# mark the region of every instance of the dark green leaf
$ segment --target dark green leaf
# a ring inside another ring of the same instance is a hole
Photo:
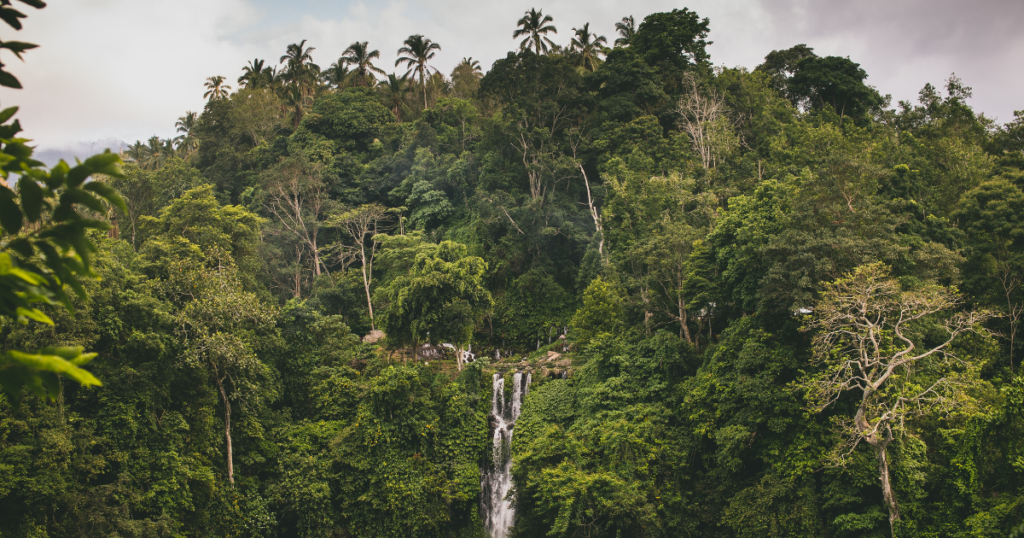
[[[32,256],[34,250],[29,240],[25,238],[19,238],[7,244],[7,248],[19,254],[24,258],[28,258]]]
[[[0,111],[0,123],[5,123],[18,112],[19,107],[10,107]]]
[[[91,166],[84,164],[80,164],[70,169],[70,170],[67,174],[66,184],[70,187],[77,187],[89,177],[93,172]]]
[[[19,11],[9,7],[0,7],[0,19],[7,23],[16,30],[20,30],[22,27],[20,20],[26,16]]]
[[[20,232],[23,224],[23,218],[22,211],[14,201],[15,197],[13,191],[4,186],[0,186],[0,223],[7,232],[13,235]]]
[[[0,125],[0,139],[10,139],[17,133],[21,132],[20,120],[16,120],[11,124]],[[0,80],[4,73],[1,67],[0,70]],[[20,88],[20,84],[12,87]],[[0,86],[3,86],[2,80],[0,81]],[[13,82],[17,83],[16,78]]]
[[[127,214],[127,209],[124,201],[120,195],[111,187],[100,181],[93,181],[86,184],[83,189],[94,192],[106,199],[106,200],[120,209],[123,213]]]
[[[60,202],[62,205],[68,203],[81,204],[98,213],[105,213],[106,207],[102,200],[81,189],[75,188],[69,188],[60,196]]]
[[[19,180],[18,183],[21,206],[25,216],[30,223],[39,220],[43,202],[43,192],[41,187],[32,179],[26,176],[22,176]]]
[[[39,47],[38,45],[30,43],[14,41],[0,42],[0,48],[5,48],[12,51],[21,60],[21,53],[27,50]]]
[[[58,164],[53,167],[50,172],[49,178],[46,182],[50,188],[55,189],[63,186],[68,172],[70,169],[67,163],[62,159]]]
[[[17,78],[2,68],[0,68],[0,86],[21,89],[22,87]],[[0,130],[0,137],[6,138],[11,136]]]

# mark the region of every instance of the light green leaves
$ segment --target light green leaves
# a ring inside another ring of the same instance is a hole
[[[80,346],[73,347],[47,347],[36,353],[29,353],[15,350],[7,351],[5,355],[0,356],[0,388],[13,403],[17,404],[22,396],[22,389],[27,388],[38,397],[56,398],[60,390],[58,375],[75,381],[85,386],[98,386],[102,384],[94,375],[81,367],[96,357],[96,353],[84,353],[84,348]]]
[[[17,110],[13,107],[0,112],[0,152],[0,177],[7,179],[13,174],[17,177],[16,190],[7,187],[6,182],[0,182],[0,298],[0,315],[26,325],[30,321],[53,325],[53,320],[37,306],[61,303],[70,311],[72,307],[63,287],[68,286],[84,299],[87,295],[80,279],[96,277],[90,266],[91,255],[97,249],[87,234],[91,230],[106,230],[111,225],[96,217],[105,216],[110,205],[126,211],[125,203],[112,188],[97,180],[86,181],[97,173],[120,178],[120,156],[109,152],[91,157],[73,167],[62,161],[49,170],[32,158],[33,148],[27,145],[29,140],[14,137],[22,129],[17,120],[10,122]],[[0,357],[0,386],[14,404],[19,401],[24,387],[39,396],[55,397],[60,388],[58,375],[86,385],[99,385],[100,381],[81,367],[96,355],[83,353],[82,347],[64,348],[48,348],[35,352],[12,350]],[[10,10],[0,1],[0,18]],[[0,71],[0,86],[4,74]]]

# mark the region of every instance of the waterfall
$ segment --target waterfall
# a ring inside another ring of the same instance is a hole
[[[511,445],[515,423],[520,413],[523,398],[528,393],[532,375],[519,373],[513,375],[511,401],[506,401],[505,392],[505,379],[500,373],[495,373],[492,382],[491,426],[493,430],[492,459],[482,470],[481,497],[481,507],[485,528],[491,538],[505,538],[509,528],[514,522],[514,510],[509,501],[505,499],[511,485],[510,473],[512,464],[511,457]]]

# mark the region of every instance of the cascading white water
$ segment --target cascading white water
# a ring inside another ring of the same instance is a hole
[[[481,505],[485,528],[491,538],[505,538],[514,521],[514,510],[509,501],[505,499],[511,485],[510,473],[512,464],[511,457],[511,446],[515,422],[519,416],[523,399],[529,391],[531,374],[514,373],[511,401],[506,403],[505,394],[505,379],[501,374],[495,373],[492,382],[492,403],[491,416],[493,432],[492,459],[482,470]]]

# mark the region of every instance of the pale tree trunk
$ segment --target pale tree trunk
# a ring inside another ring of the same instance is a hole
[[[362,274],[364,282],[364,287],[368,304],[369,313],[371,320],[371,329],[375,331],[375,323],[370,290],[370,282],[367,270],[367,260],[365,250],[365,246],[362,241],[360,245],[360,250],[362,261]]]
[[[428,109],[427,101],[426,80],[424,76],[424,69],[422,64],[419,69],[420,73],[421,85],[423,90],[424,104],[424,110]]]
[[[598,211],[593,202],[589,181],[581,163],[579,167],[584,178],[588,200],[588,205],[590,212],[595,224],[595,228],[596,232],[599,236],[599,242],[598,246],[599,254],[603,263],[605,260],[603,253],[603,246],[604,242],[602,222]]]
[[[892,437],[890,437],[880,442],[875,448],[876,456],[878,461],[883,497],[889,512],[889,519],[891,535],[895,537],[894,525],[896,520],[900,520],[900,512],[890,480],[889,464],[887,458],[886,449]]]
[[[1014,292],[1020,285],[1020,279],[1013,272],[1008,264],[1002,264],[1000,277],[1007,303],[1007,316],[1009,319],[1009,359],[1011,375],[1014,373],[1014,354],[1015,334],[1017,330],[1019,321],[1024,311],[1024,306],[1013,302],[1012,296]]]
[[[895,538],[894,523],[901,518],[899,508],[891,483],[887,452],[887,448],[893,439],[891,430],[886,427],[884,437],[872,427],[867,420],[864,405],[875,391],[869,390],[864,392],[861,405],[854,418],[854,423],[861,433],[862,438],[874,449],[879,469],[881,487],[884,501],[888,510],[891,535]]]
[[[314,237],[311,244],[314,260],[314,276],[317,277],[321,276],[321,261],[319,256],[319,252],[316,239]]]
[[[302,250],[300,246],[296,246],[296,252],[297,264],[295,272],[293,277],[294,281],[294,286],[293,295],[296,299],[301,297],[301,281],[302,277],[301,273],[299,269],[301,266]]]
[[[688,319],[685,302],[681,293],[677,293],[677,301],[679,320],[681,328],[680,336],[685,338],[688,343],[694,344],[688,327]]]
[[[222,399],[225,408],[224,423],[224,429],[226,442],[227,462],[227,466],[229,483],[233,486],[234,482],[233,475],[233,453],[231,433],[231,407],[224,388],[223,383],[224,378],[215,377],[216,383]]]
[[[343,216],[341,225],[359,246],[346,247],[342,255],[346,258],[358,258],[361,263],[361,268],[369,315],[371,319],[371,328],[376,331],[375,316],[372,301],[371,289],[373,276],[372,271],[377,243],[375,237],[379,231],[379,221],[386,215],[385,208],[375,204],[368,204],[361,207]],[[366,252],[367,235],[369,237],[371,245],[370,253]]]

